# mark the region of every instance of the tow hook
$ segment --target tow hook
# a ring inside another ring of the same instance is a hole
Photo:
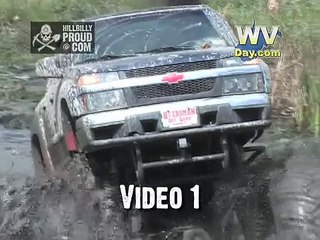
[[[181,155],[182,159],[186,160],[187,161],[192,159],[191,155],[189,150],[190,144],[187,139],[188,138],[181,138],[177,139],[177,148],[179,151]]]

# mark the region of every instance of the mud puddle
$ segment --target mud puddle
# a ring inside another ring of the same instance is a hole
[[[269,198],[270,188],[270,179],[273,174],[295,163],[296,157],[310,159],[306,156],[318,157],[319,153],[319,143],[316,139],[298,138],[292,139],[281,132],[277,134],[270,132],[265,136],[263,140],[268,147],[267,152],[241,174],[230,174],[227,178],[213,184],[215,191],[215,196],[208,206],[192,212],[179,211],[138,213],[134,212],[129,213],[122,210],[118,186],[105,185],[102,190],[95,187],[94,180],[83,158],[78,157],[63,167],[69,178],[65,179],[54,177],[45,180],[35,179],[33,175],[29,136],[28,130],[12,130],[1,128],[0,135],[0,149],[1,153],[0,168],[0,240],[41,240],[45,239],[78,240],[92,240],[123,239],[130,234],[130,239],[165,239],[169,236],[180,239],[182,230],[191,229],[204,229],[211,234],[211,239],[262,240],[277,240],[274,236],[275,230],[274,219]],[[139,232],[136,225],[142,225]]]
[[[0,239],[19,240],[51,239],[72,240],[88,240],[123,239],[128,234],[133,237],[139,236],[140,239],[162,239],[171,234],[178,236],[180,232],[179,227],[185,227],[202,228],[210,232],[212,239],[227,239],[232,235],[236,235],[241,239],[267,239],[273,232],[273,219],[267,196],[268,192],[268,177],[274,166],[270,159],[261,158],[258,164],[249,169],[241,177],[237,176],[237,181],[226,181],[215,183],[216,196],[209,205],[196,211],[186,213],[182,211],[176,212],[153,212],[124,219],[125,214],[121,209],[118,187],[108,185],[101,189],[96,188],[92,177],[81,157],[76,159],[65,167],[70,180],[53,177],[44,181],[33,178],[32,162],[30,151],[29,132],[25,130],[10,130],[1,128],[0,135],[0,149],[1,153],[0,170],[1,187],[0,194],[1,199],[0,208]],[[141,218],[143,235],[130,232],[135,224],[139,226]]]
[[[13,184],[17,186],[21,185],[24,181],[26,177],[33,176],[33,168],[31,159],[30,148],[30,135],[28,130],[14,130],[6,129],[0,126],[0,186],[5,185],[6,181],[10,181]]]

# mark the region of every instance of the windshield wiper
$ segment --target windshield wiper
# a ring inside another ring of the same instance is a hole
[[[94,58],[90,58],[83,61],[85,62],[89,62],[103,60],[109,60],[122,58],[131,57],[137,56],[133,54],[131,55],[116,55],[110,54],[108,55],[104,55]]]
[[[171,52],[183,50],[194,50],[195,48],[191,46],[166,46],[168,47],[164,47],[148,50],[143,52],[139,52],[138,54],[149,53],[156,53],[167,52]]]

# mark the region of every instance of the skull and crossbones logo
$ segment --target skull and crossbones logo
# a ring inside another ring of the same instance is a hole
[[[50,48],[53,52],[56,48],[50,45],[51,43],[56,42],[60,40],[60,34],[58,34],[52,35],[52,31],[50,25],[46,24],[44,24],[41,28],[40,32],[36,35],[35,35],[33,39],[32,45],[34,48],[37,41],[41,46],[38,48],[38,52],[39,52],[45,48]]]

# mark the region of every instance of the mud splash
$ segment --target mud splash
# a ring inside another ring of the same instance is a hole
[[[30,151],[30,140],[29,131],[0,128],[0,149],[1,153],[0,166],[0,240],[32,240],[36,239],[87,240],[127,239],[133,223],[123,217],[129,214],[122,211],[120,197],[118,193],[118,186],[106,185],[102,188],[96,188],[93,177],[86,164],[80,156],[61,168],[65,170],[61,175],[66,177],[55,177],[45,180],[33,178],[33,169]],[[229,239],[236,236],[240,239],[251,239],[260,240],[271,239],[274,234],[273,217],[268,196],[270,175],[284,162],[289,158],[291,139],[280,139],[273,132],[266,136],[265,142],[270,146],[266,155],[261,157],[258,161],[240,175],[234,173],[222,181],[213,183],[216,193],[214,198],[208,206],[196,212],[151,212],[142,216],[138,214],[138,219],[143,217],[140,239],[164,239],[182,226],[189,226],[203,228],[211,234],[212,239]]]
[[[79,156],[62,168],[66,178],[52,177],[46,180],[33,178],[32,167],[29,151],[28,131],[12,131],[2,129],[1,134],[0,145],[9,162],[6,167],[1,168],[0,201],[0,240],[29,240],[40,239],[83,240],[134,239],[128,237],[132,223],[123,217],[129,214],[122,211],[120,197],[118,193],[118,186],[107,184],[101,188],[96,187],[94,179],[83,158]],[[280,139],[272,133],[270,139],[265,139],[269,147],[267,153],[240,174],[229,174],[226,178],[212,184],[216,190],[215,196],[209,205],[196,212],[150,212],[141,216],[143,227],[138,239],[165,239],[169,235],[173,235],[181,226],[185,227],[190,226],[204,229],[210,234],[212,239],[245,239],[264,240],[287,239],[285,238],[276,238],[274,220],[269,196],[275,189],[270,189],[270,180],[277,170],[289,169],[296,165],[296,158],[318,157],[318,145],[315,140],[311,142],[306,140],[285,138]],[[5,158],[1,158],[1,164],[3,165]],[[304,147],[306,151],[296,150]],[[304,236],[311,236],[307,231]],[[13,162],[15,167],[10,167]],[[3,176],[8,176],[4,180]]]
[[[0,239],[19,240],[50,239],[77,240],[128,239],[129,230],[131,222],[124,220],[124,214],[119,206],[120,200],[116,186],[106,185],[101,189],[96,187],[92,176],[83,158],[79,156],[62,169],[66,171],[61,175],[68,176],[67,180],[53,177],[45,181],[28,177],[22,186],[15,186],[9,181],[7,187],[3,189],[1,196],[0,215]],[[180,212],[171,213],[165,212],[155,212],[143,215],[145,224],[143,230],[146,234],[140,235],[141,239],[149,239],[147,236],[158,236],[152,239],[162,239],[179,226],[191,226],[203,228],[209,232],[213,239],[229,239],[228,237],[237,235],[241,239],[265,239],[272,234],[273,217],[267,195],[269,190],[269,172],[273,167],[271,162],[261,158],[260,163],[245,172],[234,181],[230,179],[215,183],[216,195],[213,201],[206,207],[197,212],[190,213]]]
[[[52,177],[48,180],[43,182],[38,179],[28,178],[22,187],[9,187],[3,191],[1,199],[0,216],[0,239],[25,240],[44,239],[79,240],[122,239],[118,237],[123,235],[117,220],[121,214],[113,195],[114,189],[110,186],[104,186],[104,190],[95,189],[91,175],[83,163],[81,157],[77,157],[71,165],[77,166],[67,170],[69,174],[71,181]]]

